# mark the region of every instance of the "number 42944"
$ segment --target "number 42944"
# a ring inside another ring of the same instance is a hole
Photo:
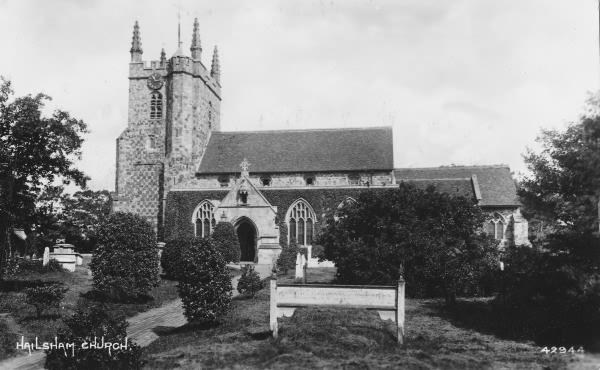
[[[584,351],[583,347],[579,347],[579,349],[575,350],[574,347],[570,347],[567,351],[566,347],[552,347],[549,349],[548,347],[544,347],[539,351],[548,354],[553,354],[557,353],[561,354],[570,353],[584,353]]]

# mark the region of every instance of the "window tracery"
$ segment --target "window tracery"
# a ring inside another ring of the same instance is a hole
[[[503,217],[497,213],[494,214],[492,219],[488,221],[488,222],[485,226],[485,231],[492,236],[497,240],[501,240],[505,238],[505,228],[507,224]]]
[[[193,216],[195,228],[194,232],[195,236],[202,237],[208,237],[211,233],[216,224],[214,216],[214,207],[212,203],[206,200],[205,200],[195,209]]]
[[[316,217],[313,210],[305,200],[301,199],[292,204],[292,205],[288,211],[288,218],[289,238],[296,238],[298,245],[312,245],[314,233],[314,224],[316,221]]]

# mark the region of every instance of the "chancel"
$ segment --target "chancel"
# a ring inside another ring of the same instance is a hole
[[[234,225],[239,236],[243,261],[270,264],[281,250],[281,244],[287,244],[293,237],[299,245],[308,247],[308,266],[312,267],[320,264],[312,254],[314,239],[322,224],[324,212],[355,200],[361,191],[378,191],[397,187],[402,180],[423,188],[433,184],[438,190],[475,199],[489,217],[483,227],[504,245],[528,245],[526,220],[520,214],[515,185],[508,165],[417,168],[393,168],[393,128],[387,127],[225,132],[221,130],[221,74],[217,46],[213,51],[210,71],[203,63],[199,24],[195,19],[189,55],[185,55],[180,42],[172,57],[167,60],[164,48],[158,61],[143,62],[140,26],[135,22],[129,68],[129,107],[128,126],[117,140],[116,190],[113,196],[113,210],[140,214],[154,224],[160,241],[185,235],[209,236],[217,222],[226,221]]]

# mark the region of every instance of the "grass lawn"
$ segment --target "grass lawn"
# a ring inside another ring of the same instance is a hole
[[[357,309],[298,309],[292,318],[279,318],[280,334],[278,339],[271,338],[269,328],[269,289],[262,289],[254,299],[235,297],[232,311],[223,318],[220,325],[211,327],[187,325],[164,335],[145,349],[146,369],[327,369],[532,369],[562,369],[579,361],[577,355],[548,356],[539,352],[540,348],[531,343],[524,343],[501,339],[493,335],[472,329],[471,323],[453,318],[457,313],[448,311],[442,300],[424,300],[408,299],[406,309],[406,345],[398,347],[396,343],[395,323],[382,321],[376,312]],[[308,283],[330,282],[336,269],[308,269]],[[278,278],[279,282],[292,282],[291,272]]]
[[[77,266],[75,272],[33,273],[19,275],[0,282],[0,360],[24,353],[15,349],[17,340],[24,336],[26,341],[35,341],[36,336],[40,342],[52,340],[56,335],[57,330],[64,326],[62,319],[71,315],[79,306],[84,305],[94,304],[95,302],[82,296],[92,289],[92,278],[88,275],[87,266],[92,258],[84,256],[83,266]],[[35,309],[25,303],[25,295],[22,291],[25,287],[39,285],[46,283],[60,283],[70,288],[60,305],[60,310],[44,314],[40,319],[36,318]],[[127,317],[133,316],[141,312],[160,306],[164,303],[178,298],[175,281],[162,279],[160,285],[152,290],[148,299],[141,303],[127,304],[118,304],[112,303],[106,304],[111,312],[123,314]]]

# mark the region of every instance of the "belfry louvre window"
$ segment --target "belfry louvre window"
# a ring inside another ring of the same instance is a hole
[[[202,237],[207,237],[211,234],[216,222],[214,218],[214,207],[211,202],[204,200],[206,201],[201,202],[194,213],[195,227],[195,236]]]
[[[290,208],[288,212],[288,222],[290,238],[296,238],[298,245],[311,245],[313,241],[314,229],[314,224],[316,220],[315,214],[306,201],[302,200],[297,200]]]
[[[162,118],[162,96],[160,92],[154,91],[156,92],[152,92],[151,96],[150,109],[150,118],[153,119],[158,119]]]

